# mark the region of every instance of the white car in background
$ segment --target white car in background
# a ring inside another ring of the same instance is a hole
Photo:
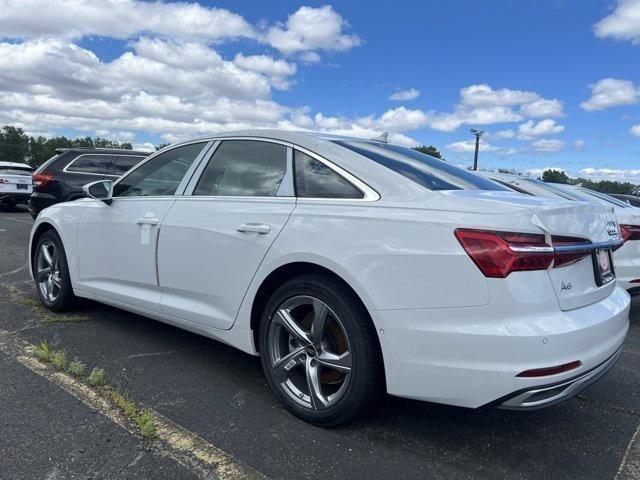
[[[564,199],[598,204],[608,208],[612,208],[620,225],[622,237],[625,243],[614,252],[614,266],[618,284],[632,295],[640,295],[640,209],[614,197],[579,186],[543,182],[539,180],[516,175],[487,172],[480,172],[485,176],[522,193],[538,196]]]
[[[622,243],[615,217],[604,207],[521,195],[457,167],[414,150],[377,141],[275,130],[247,130],[209,136],[170,146],[154,154],[114,183],[106,179],[85,186],[86,199],[45,208],[34,222],[29,251],[31,269],[42,304],[55,311],[68,307],[74,296],[100,301],[214,338],[260,357],[265,375],[276,397],[287,409],[304,420],[324,425],[336,425],[371,410],[382,393],[473,408],[489,404],[516,409],[538,408],[565,400],[608,371],[619,357],[628,326],[629,294],[616,286],[610,260],[611,250]]]
[[[26,204],[33,191],[32,176],[33,169],[30,165],[23,163],[0,161],[0,206],[12,207],[19,203]]]

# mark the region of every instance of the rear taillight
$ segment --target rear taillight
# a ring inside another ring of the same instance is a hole
[[[591,255],[593,250],[590,248],[591,242],[585,239],[574,237],[556,236],[552,236],[552,243],[554,248],[561,247],[569,247],[572,249],[568,251],[563,251],[561,248],[555,252],[553,268],[565,266],[575,263],[584,258]],[[584,246],[583,251],[578,247]]]
[[[554,249],[546,244],[544,234],[529,234],[463,229],[457,229],[454,234],[467,253],[487,278],[505,278],[513,271],[544,270],[550,267],[554,259]]]
[[[640,240],[640,226],[636,225],[620,225],[621,234],[624,242],[629,241],[636,240]]]
[[[467,229],[457,229],[454,234],[470,257],[486,277],[493,278],[506,278],[511,272],[520,271],[542,270],[569,265],[591,255],[591,243],[586,239],[570,237],[552,237],[553,246],[547,244],[544,235],[524,233],[502,232]]]
[[[34,185],[36,185],[40,187],[44,187],[45,186],[55,178],[52,175],[43,173],[36,173],[32,175],[32,180]]]
[[[0,177],[0,184],[8,184],[9,182],[6,178],[2,177]]]

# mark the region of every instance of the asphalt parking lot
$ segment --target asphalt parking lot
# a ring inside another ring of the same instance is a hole
[[[620,363],[606,376],[570,401],[547,410],[521,413],[491,409],[469,410],[388,397],[376,415],[331,431],[310,426],[284,412],[271,394],[262,375],[259,360],[214,341],[139,316],[87,301],[68,315],[53,315],[37,307],[35,291],[26,269],[26,247],[32,220],[24,208],[0,211],[0,348],[0,403],[0,479],[77,478],[229,478],[248,476],[275,478],[585,478],[640,478],[640,374],[640,303],[634,304],[630,330]],[[43,340],[92,366],[104,368],[110,382],[138,403],[167,419],[194,441],[187,446],[179,439],[166,442],[147,441],[65,387],[55,375],[40,373],[8,346],[24,341],[35,344]],[[212,469],[202,468],[186,460],[189,448],[210,452],[199,456]]]

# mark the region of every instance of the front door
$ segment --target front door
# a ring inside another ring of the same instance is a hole
[[[232,326],[239,307],[254,275],[270,247],[286,223],[295,205],[291,178],[291,149],[283,144],[256,140],[225,140],[218,147],[200,177],[193,180],[191,195],[183,195],[174,203],[163,222],[159,240],[158,261],[160,285],[163,292],[161,307],[163,313],[210,326],[227,329]]]
[[[175,193],[190,167],[208,142],[200,142],[176,147],[152,158],[131,171],[114,186],[114,197],[111,204],[96,200],[88,201],[78,225],[78,276],[77,289],[115,301],[153,311],[159,311],[160,295],[156,265],[157,242],[160,225],[176,198]]]

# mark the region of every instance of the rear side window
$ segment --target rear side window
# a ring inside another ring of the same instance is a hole
[[[141,156],[123,155],[118,155],[113,158],[113,161],[110,172],[110,175],[121,176],[146,157]]]
[[[69,172],[101,174],[107,174],[110,166],[111,155],[84,154],[77,157],[72,162],[68,164],[65,170]]]
[[[262,196],[267,197],[276,195],[286,172],[287,158],[287,147],[276,143],[248,140],[228,140],[222,142],[215,152],[202,174],[192,195],[207,196]]]
[[[340,140],[334,142],[398,173],[430,190],[509,190],[504,187],[479,176],[473,173],[412,149],[395,145],[373,142],[344,141]]]
[[[187,171],[204,147],[207,142],[202,142],[177,147],[160,154],[149,160],[123,177],[114,187],[114,197],[143,196],[167,196],[174,195]]]
[[[296,196],[304,198],[332,198],[361,199],[365,196],[361,191],[337,173],[327,166],[308,155],[300,151],[296,150],[294,154],[295,170],[295,180]]]

